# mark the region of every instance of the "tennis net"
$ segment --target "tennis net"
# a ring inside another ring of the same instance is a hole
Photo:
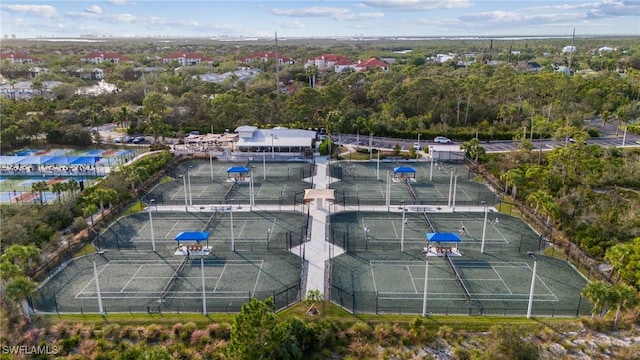
[[[436,233],[437,231],[436,227],[433,225],[428,216],[426,212],[423,212],[423,215],[426,221],[430,227],[433,233]]]
[[[454,272],[456,278],[462,287],[465,293],[467,300],[470,300],[470,293],[469,291],[456,268],[453,263],[451,259],[447,253],[446,257],[450,266]]]
[[[217,213],[215,210],[210,217],[207,222],[204,226],[202,230],[202,231],[206,231],[213,222],[215,219]]]
[[[188,256],[184,256],[183,260],[182,261],[170,279],[162,290],[160,296],[160,300],[164,300],[171,288],[182,272],[189,258]]]

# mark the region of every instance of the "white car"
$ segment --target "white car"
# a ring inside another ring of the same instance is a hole
[[[435,144],[436,143],[438,143],[445,144],[452,143],[452,141],[448,138],[441,136],[439,136],[434,139]]]
[[[413,148],[419,151],[423,149],[422,148],[420,144],[421,143],[416,142],[413,144]]]

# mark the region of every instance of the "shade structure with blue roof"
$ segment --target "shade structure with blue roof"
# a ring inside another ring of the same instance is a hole
[[[395,180],[398,180],[403,181],[411,179],[415,180],[416,172],[416,171],[413,167],[407,166],[398,166],[400,167],[395,167],[393,170],[393,175]]]
[[[460,237],[457,233],[443,232],[437,232],[435,233],[426,233],[427,242],[427,246],[425,249],[425,253],[429,256],[461,256],[460,251],[459,253],[458,245],[461,241]],[[438,243],[434,248],[429,244],[432,242]],[[455,243],[455,248],[450,245]]]
[[[174,238],[178,242],[178,246],[174,255],[185,256],[205,256],[209,254],[212,248],[208,244],[209,232],[203,231],[184,231],[186,232],[181,232]],[[201,241],[206,241],[206,245],[201,245]]]
[[[184,232],[180,232],[175,238],[176,241],[181,242],[195,242],[208,241],[209,236],[209,232],[203,231],[188,231]]]
[[[228,168],[227,171],[229,179],[228,181],[235,181],[235,182],[248,180],[249,168],[242,166],[235,166]],[[230,177],[233,173],[234,177],[232,180]]]

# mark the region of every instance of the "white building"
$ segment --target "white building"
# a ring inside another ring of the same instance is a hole
[[[300,153],[312,148],[313,142],[316,138],[316,131],[296,129],[290,129],[279,127],[271,129],[259,129],[254,126],[240,126],[234,130],[238,135],[238,140],[236,147],[239,151],[250,152],[273,152]]]

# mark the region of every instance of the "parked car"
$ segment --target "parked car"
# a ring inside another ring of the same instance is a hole
[[[435,144],[436,143],[438,143],[445,144],[452,143],[452,141],[448,138],[441,136],[439,136],[434,139]]]
[[[423,149],[422,148],[420,144],[421,143],[416,142],[413,144],[413,148],[414,148],[419,151]]]
[[[132,142],[134,144],[140,144],[145,142],[147,140],[143,137],[135,137]]]
[[[114,143],[119,144],[123,142],[123,139],[121,137],[117,137],[114,139]]]

